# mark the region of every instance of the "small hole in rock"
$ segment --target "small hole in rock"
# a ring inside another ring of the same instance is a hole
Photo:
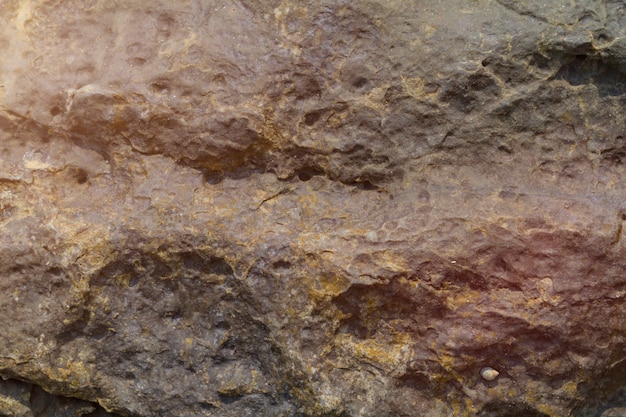
[[[607,42],[611,41],[611,36],[610,36],[606,33],[602,33],[599,33],[596,38],[598,42]]]
[[[61,109],[57,106],[55,106],[50,109],[50,113],[52,116],[56,116],[62,113]]]
[[[223,175],[222,172],[214,170],[205,169],[201,169],[202,174],[205,181],[210,184],[216,184],[220,183],[223,179]]]
[[[87,182],[88,178],[87,172],[84,169],[80,168],[78,169],[77,169],[74,175],[76,180],[78,184],[83,184]]]
[[[292,266],[290,262],[283,260],[279,260],[272,265],[274,270],[281,269],[290,269]]]
[[[298,179],[301,181],[305,182],[310,180],[314,176],[322,175],[325,173],[321,169],[313,167],[307,167],[298,171]]]
[[[320,119],[321,115],[319,112],[312,112],[305,115],[304,123],[308,126],[312,126],[313,125]]]
[[[355,88],[360,88],[366,85],[368,81],[366,78],[362,77],[358,77],[352,84]]]
[[[167,81],[163,80],[159,80],[151,84],[151,90],[155,93],[167,94],[169,89],[169,84]]]
[[[378,187],[370,182],[369,180],[366,180],[357,184],[357,188],[364,190],[368,190],[369,191],[374,190],[378,190]]]

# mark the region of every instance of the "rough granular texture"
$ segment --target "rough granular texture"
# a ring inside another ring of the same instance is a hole
[[[626,81],[626,7],[622,1],[500,0],[343,0],[119,1],[1,0],[0,13],[0,342],[0,414],[16,416],[343,416],[616,417],[626,410]],[[498,373],[482,378],[485,366]]]

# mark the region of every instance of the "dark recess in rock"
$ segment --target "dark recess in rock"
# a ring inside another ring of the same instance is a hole
[[[574,86],[590,84],[595,85],[598,89],[600,97],[613,96],[620,96],[626,92],[626,73],[618,67],[604,62],[600,58],[587,55],[576,55],[570,62],[562,66],[554,78],[564,80]]]
[[[38,386],[20,381],[11,379],[0,380],[0,399],[2,406],[1,415],[14,416],[53,417],[116,417],[118,415],[107,412],[96,403],[61,396],[51,395]]]
[[[477,417],[550,417],[548,414],[542,413],[526,405],[517,403],[507,404],[500,402],[494,402],[486,405],[477,415]]]

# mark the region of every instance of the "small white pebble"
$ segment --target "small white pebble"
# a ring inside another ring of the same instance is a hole
[[[490,367],[485,367],[480,370],[480,374],[482,378],[488,381],[492,381],[496,379],[499,375],[498,371]]]

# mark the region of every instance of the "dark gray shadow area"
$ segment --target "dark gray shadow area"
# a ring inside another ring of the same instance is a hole
[[[604,62],[597,57],[590,55],[575,55],[570,62],[562,66],[554,78],[567,81],[571,85],[576,86],[588,84],[593,84],[598,88],[600,97],[615,96],[620,96],[626,92],[626,74],[620,70],[618,66],[610,63]]]
[[[626,408],[626,359],[616,364],[610,369],[595,378],[584,384],[579,385],[579,391],[583,393],[585,399],[578,404],[573,410],[572,417],[601,417],[608,410],[616,408]]]
[[[107,412],[99,404],[74,398],[54,395],[47,392],[37,385],[13,379],[0,380],[0,415],[5,416],[61,417],[117,417],[118,415]]]

